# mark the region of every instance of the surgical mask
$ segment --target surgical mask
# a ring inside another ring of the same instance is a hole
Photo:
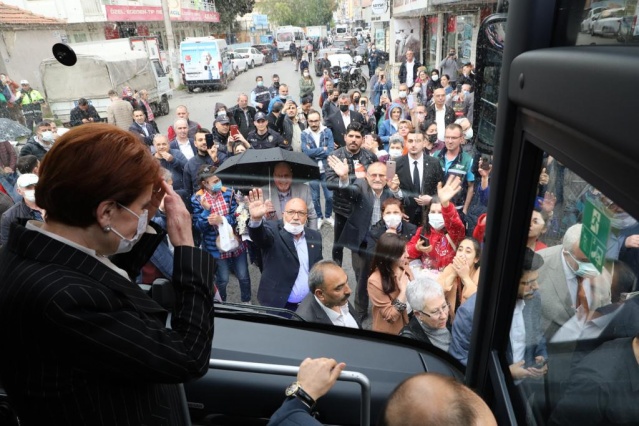
[[[434,75],[430,77],[432,78],[431,79],[434,81],[438,81],[439,77],[438,75]]]
[[[616,229],[624,229],[635,225],[637,222],[632,216],[625,212],[621,212],[614,215],[611,219],[611,226]]]
[[[349,105],[339,105],[339,107],[340,111],[345,112],[349,110]]]
[[[465,132],[464,131],[464,136],[466,140],[468,140],[472,139],[473,135],[473,130],[474,129],[470,128]]]
[[[338,97],[334,96],[336,97],[332,97],[331,99],[334,103],[335,102],[338,100]]]
[[[432,135],[427,135],[428,141],[434,144],[437,142],[437,134],[430,134]]]
[[[401,156],[403,153],[404,152],[400,149],[389,149],[389,154],[391,158],[395,158]]]
[[[122,234],[112,227],[109,227],[110,231],[114,232],[118,236],[121,238],[117,249],[116,250],[115,254],[126,253],[130,251],[133,247],[139,240],[144,233],[148,224],[148,210],[145,208],[139,216],[135,213],[126,207],[118,203],[118,205],[130,213],[138,218],[138,222],[136,232],[134,236],[130,239],[125,238]]]
[[[392,228],[394,229],[398,227],[401,222],[401,216],[396,214],[388,214],[383,217],[384,223],[385,223],[387,228]]]
[[[353,99],[353,103],[356,104],[360,103],[359,102],[359,99],[361,98],[358,97],[354,97]]]
[[[274,87],[277,88],[281,85],[280,84],[279,81],[274,81],[273,84]]]
[[[439,231],[440,230],[444,227],[444,222],[443,215],[440,213],[429,213],[428,216],[429,221],[429,225],[433,228]]]
[[[27,201],[31,202],[35,202],[35,190],[25,190],[24,193],[24,197]]]
[[[306,77],[310,75],[308,72],[304,72],[303,75]]]
[[[218,192],[221,191],[222,187],[222,182],[220,181],[211,186],[211,190],[214,192]]]
[[[293,235],[297,235],[301,234],[304,230],[304,225],[298,225],[285,222],[284,225],[284,229],[288,232]]]
[[[594,277],[599,275],[600,273],[592,263],[588,262],[583,262],[576,259],[572,253],[568,251],[563,251],[566,253],[575,261],[578,266],[576,270],[568,263],[569,268],[573,271],[574,274],[580,277]]]
[[[217,111],[219,112],[216,114],[216,117],[227,116],[226,111],[222,110],[221,111]]]
[[[466,90],[465,90],[462,92],[464,95],[465,96],[469,95],[470,92]]]
[[[283,101],[286,101],[288,97],[288,95],[280,95],[280,99]]]
[[[421,91],[421,87],[414,87],[413,89],[413,93],[419,93]]]
[[[407,96],[407,92],[405,91],[399,91],[399,97],[402,98],[406,98]]]
[[[263,85],[263,81],[258,81],[257,84],[258,87],[262,87]]]
[[[45,141],[49,142],[53,141],[53,135],[52,131],[44,131],[41,136],[43,141]]]

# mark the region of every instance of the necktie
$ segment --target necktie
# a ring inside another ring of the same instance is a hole
[[[142,124],[144,125],[141,125],[142,128],[147,138],[149,135],[149,133],[146,127],[146,125]]]
[[[578,308],[581,306],[584,312],[587,316],[589,312],[588,300],[587,299],[586,292],[583,285],[583,278],[579,277],[577,278],[578,282],[577,294],[576,307]]]
[[[421,182],[419,174],[418,163],[417,161],[414,161],[413,180],[413,186],[417,194],[421,194]]]

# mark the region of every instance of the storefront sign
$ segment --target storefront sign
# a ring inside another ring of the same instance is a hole
[[[253,17],[253,22],[254,26],[259,28],[262,27],[268,27],[268,16],[266,15],[258,14],[254,14]]]
[[[162,7],[146,6],[129,6],[107,5],[106,8],[107,21],[163,21]],[[180,16],[171,15],[171,20],[182,21],[208,22],[219,23],[219,13],[215,12],[204,11],[182,8]]]
[[[390,0],[373,0],[371,6],[371,16],[370,20],[373,22],[382,22],[390,20]]]

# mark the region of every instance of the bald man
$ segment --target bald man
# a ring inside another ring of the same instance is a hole
[[[484,401],[470,389],[450,377],[429,373],[423,373],[407,379],[398,386],[390,396],[379,424],[386,426],[414,426],[434,425],[445,426],[470,425],[480,426],[498,425],[491,411]]]
[[[261,305],[287,309],[295,312],[299,305],[309,292],[308,280],[310,270],[318,261],[322,260],[322,245],[321,234],[317,231],[305,227],[309,213],[308,208],[305,201],[299,198],[292,198],[285,204],[281,220],[273,221],[264,221],[268,208],[262,189],[254,189],[249,192],[249,237],[261,251],[263,262],[263,269],[257,296]]]

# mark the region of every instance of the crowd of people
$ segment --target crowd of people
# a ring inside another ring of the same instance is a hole
[[[360,329],[370,315],[372,330],[415,339],[451,354],[463,364],[468,360],[490,190],[491,158],[475,153],[472,142],[473,79],[471,63],[459,67],[453,51],[429,74],[409,50],[400,68],[398,95],[393,99],[391,79],[382,68],[375,69],[369,92],[339,93],[326,72],[319,82],[320,99],[313,99],[315,84],[302,60],[298,99],[291,94],[296,85],[283,83],[275,73],[268,88],[260,75],[253,89],[239,95],[235,106],[216,103],[210,130],[191,120],[186,105],[177,106],[175,123],[162,133],[158,128],[143,91],[108,92],[112,102],[107,112],[107,121],[123,130],[119,137],[133,136],[163,179],[153,187],[174,202],[178,196],[189,209],[188,238],[181,223],[178,239],[190,241],[215,260],[215,279],[206,282],[209,292],[225,302],[231,271],[238,278],[241,303],[252,303],[251,262],[261,270],[256,299],[260,305],[287,310],[308,321]],[[512,376],[518,385],[555,373],[565,380],[568,369],[548,367],[553,355],[546,345],[552,339],[577,340],[596,311],[624,303],[620,295],[635,291],[639,262],[639,224],[608,199],[607,207],[614,208],[616,236],[606,257],[617,264],[613,285],[599,282],[599,273],[578,246],[582,225],[562,214],[561,224],[556,221],[555,206],[565,170],[549,156],[544,162],[529,233],[510,336],[508,359]],[[99,226],[92,232],[118,236],[117,250],[103,250],[111,241],[94,247],[94,253],[115,254],[131,248],[142,233],[148,218],[158,230],[171,230],[170,204],[158,198],[157,208],[132,208],[133,196],[118,195],[117,214],[135,216],[135,237],[101,217],[81,218],[56,206],[39,183],[41,162],[47,163],[49,152],[59,138],[71,146],[73,138],[65,139],[53,123],[34,116],[37,123],[34,134],[16,157],[13,147],[0,144],[0,161],[6,174],[19,171],[12,203],[4,203],[0,240],[1,245],[18,244],[21,234],[54,232],[56,223],[73,228],[71,234],[81,236],[82,226],[97,221]],[[275,163],[262,188],[239,189],[227,184],[215,172],[228,160],[247,151],[275,148],[300,153],[318,165],[318,179],[302,182],[288,162]],[[174,261],[178,252],[175,242],[162,234],[148,262],[124,274],[141,283],[175,276]],[[80,99],[71,114],[71,126],[79,128],[73,135],[90,132],[102,120],[86,99]],[[331,260],[322,260],[322,226],[333,228]],[[351,252],[355,283],[342,267],[345,247]],[[580,199],[607,200],[595,188],[585,188]],[[15,227],[24,219],[44,223],[40,229]],[[4,202],[13,187],[0,192]],[[369,58],[375,58],[373,44]]]

